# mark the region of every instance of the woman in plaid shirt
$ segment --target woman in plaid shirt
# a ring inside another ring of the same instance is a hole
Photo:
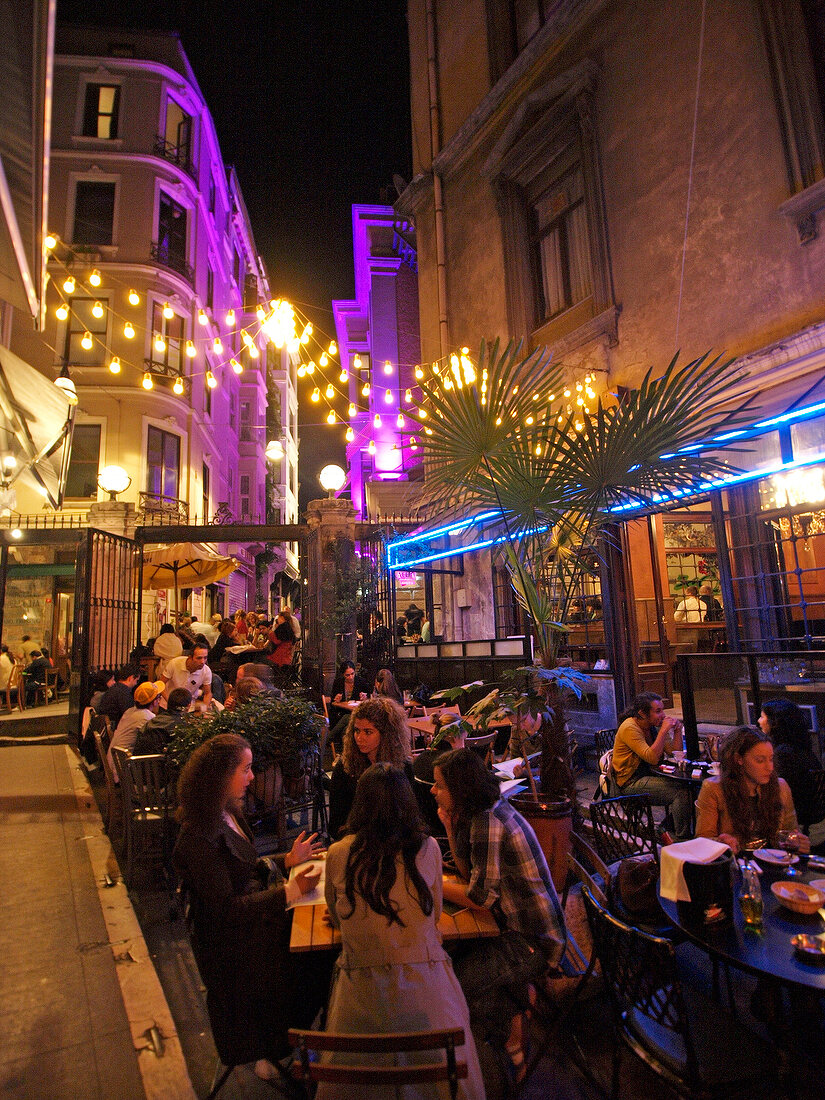
[[[455,971],[464,990],[477,1039],[503,1042],[513,1063],[517,1080],[524,1071],[522,1043],[523,1012],[529,1008],[531,983],[539,979],[562,957],[566,936],[563,915],[543,852],[531,827],[500,795],[498,781],[475,752],[465,748],[446,753],[434,767],[433,793],[440,818],[445,827],[460,881],[444,883],[444,898],[462,906],[491,911],[502,931],[502,937],[463,945],[454,959]]]

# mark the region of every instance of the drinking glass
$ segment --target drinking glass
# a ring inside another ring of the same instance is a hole
[[[796,830],[781,830],[777,835],[777,841],[780,848],[792,854],[798,851],[801,834]],[[787,877],[795,877],[800,875],[801,873],[795,866],[789,865],[786,870]]]

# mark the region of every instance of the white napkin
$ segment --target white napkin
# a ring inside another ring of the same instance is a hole
[[[711,863],[728,849],[728,845],[706,838],[695,839],[666,846],[661,849],[660,866],[660,893],[662,897],[674,901],[690,901],[690,895],[684,878],[683,867],[685,862],[704,864]]]

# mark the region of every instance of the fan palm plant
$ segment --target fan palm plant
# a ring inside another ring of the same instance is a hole
[[[745,405],[731,408],[730,387],[743,376],[731,361],[705,356],[681,366],[675,356],[658,378],[649,370],[637,388],[616,396],[595,394],[588,379],[573,386],[562,366],[552,364],[544,347],[523,357],[521,344],[482,343],[476,364],[465,351],[422,380],[420,419],[427,485],[434,513],[462,516],[487,512],[490,538],[499,540],[517,600],[532,625],[535,663],[528,671],[541,680],[550,711],[543,740],[541,788],[545,796],[564,797],[573,789],[562,702],[564,689],[581,690],[576,671],[557,665],[573,602],[581,597],[583,579],[597,569],[599,541],[630,507],[660,505],[708,484],[731,469],[718,455],[698,447],[742,421]]]

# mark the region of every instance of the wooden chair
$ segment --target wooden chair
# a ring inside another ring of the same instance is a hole
[[[170,821],[167,782],[166,756],[159,754],[132,756],[125,748],[113,747],[111,751],[115,761],[120,783],[124,824],[126,867],[125,877],[127,884],[131,884],[135,865],[138,859],[154,859],[153,842],[159,841],[158,848],[166,874],[170,869],[169,825]]]
[[[604,908],[585,885],[582,893],[595,948],[610,999],[614,1026],[614,1043],[611,1098],[618,1100],[622,1045],[626,1046],[679,1095],[691,1098],[728,1097],[777,1079],[775,1048],[743,1027],[717,1003],[681,983],[673,942],[653,936],[622,922]]]
[[[419,1032],[375,1034],[350,1034],[289,1029],[289,1042],[298,1049],[300,1060],[300,1078],[309,1097],[311,1093],[311,1083],[324,1081],[364,1088],[380,1085],[395,1086],[417,1083],[448,1083],[450,1097],[454,1100],[458,1091],[458,1082],[468,1076],[467,1064],[456,1060],[456,1047],[465,1044],[464,1028],[457,1028]],[[402,1065],[382,1060],[380,1056],[414,1052],[429,1052],[442,1051],[445,1058]],[[362,1057],[356,1064],[309,1060],[310,1051],[327,1051]]]
[[[5,693],[5,705],[10,714],[15,706],[21,711],[25,710],[26,701],[25,698],[26,691],[22,667],[19,663],[15,663],[11,670],[7,687]],[[11,701],[14,696],[14,703]]]
[[[91,730],[98,756],[106,782],[107,802],[106,809],[106,832],[110,835],[117,818],[117,811],[120,804],[120,800],[114,775],[108,756],[107,747],[104,743],[103,736],[99,727],[95,726]],[[94,720],[98,722],[102,719],[106,721],[105,716],[98,715]]]
[[[36,706],[42,696],[44,706],[47,705],[52,701],[59,702],[58,691],[58,685],[59,673],[57,669],[46,669],[44,673],[45,679],[43,683],[34,683],[34,702]]]

